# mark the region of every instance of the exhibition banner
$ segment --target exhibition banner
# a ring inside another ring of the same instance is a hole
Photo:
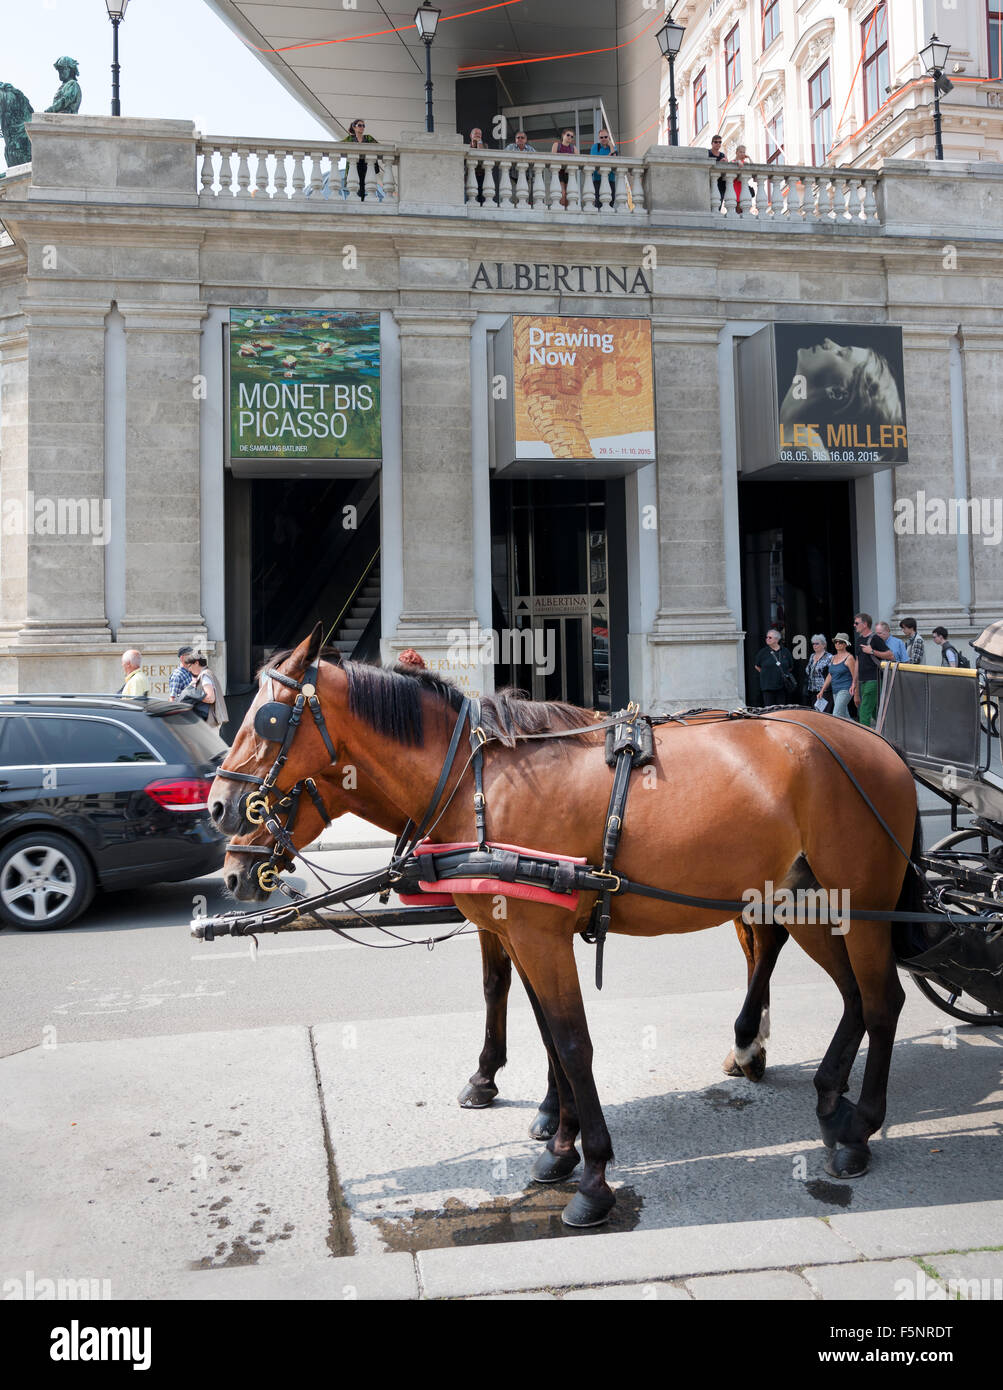
[[[779,462],[827,462],[886,466],[906,462],[908,457],[901,327],[887,325],[778,323],[774,325],[776,358]]]
[[[326,310],[252,309],[230,310],[229,381],[230,460],[379,460],[382,454],[380,396],[380,314]]]
[[[546,460],[607,461],[639,467],[655,458],[655,435],[651,329],[650,319],[515,315],[511,319],[512,402],[511,458],[497,460],[501,466],[519,460]],[[509,336],[502,338],[507,355]]]

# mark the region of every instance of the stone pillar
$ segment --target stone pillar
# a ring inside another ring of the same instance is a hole
[[[5,616],[12,653],[21,657],[53,655],[110,643],[111,634],[105,615],[105,551],[109,528],[120,520],[107,515],[104,480],[104,338],[109,302],[62,303],[28,300],[23,305],[27,320],[27,449],[14,450],[9,473],[5,438],[4,481],[4,545],[18,577],[8,574],[10,610]],[[12,535],[18,506],[21,510],[22,535]],[[18,451],[28,466],[17,467]],[[18,395],[23,419],[23,389]]]
[[[13,312],[6,320],[0,342],[0,420],[2,424],[2,473],[0,477],[0,505],[9,498],[24,499],[28,486],[28,337],[23,317]],[[0,525],[0,642],[4,647],[14,637],[27,615],[27,537],[24,530],[7,530]],[[0,655],[0,689],[16,689],[16,661]]]
[[[1003,333],[997,328],[964,328],[961,347],[964,383],[965,427],[968,449],[969,496],[979,506],[981,535],[971,535],[972,587],[971,623],[974,637],[1003,615],[1003,483],[1000,466],[1000,425],[1003,420]]]
[[[185,643],[200,646],[206,641],[206,625],[201,613],[199,403],[196,382],[200,369],[200,333],[205,311],[201,305],[145,305],[120,303],[126,331],[126,499],[125,518],[126,586],[125,609],[118,643],[168,653]]]
[[[739,668],[742,636],[738,618],[726,604],[725,545],[718,372],[719,325],[712,323],[655,323],[654,330],[659,568],[660,596],[656,621],[647,639],[649,652],[644,692],[645,707],[674,710],[710,702],[735,705],[739,702]]]
[[[398,309],[395,314],[399,327],[401,356],[402,432],[403,605],[396,631],[387,644],[390,659],[407,646],[417,648],[430,667],[450,676],[473,694],[482,694],[484,669],[477,659],[477,624],[474,599],[472,438],[471,433],[471,325],[476,315],[465,311],[444,313],[421,309]],[[467,650],[459,650],[457,631],[474,634]]]
[[[903,328],[904,371],[910,462],[895,469],[894,538],[897,560],[897,617],[914,616],[927,644],[927,658],[940,662],[935,647],[931,656],[930,629],[941,624],[950,630],[969,628],[970,618],[960,592],[957,536],[929,529],[938,525],[931,507],[943,502],[945,516],[951,500],[966,493],[962,458],[956,468],[954,455],[956,444],[952,423],[951,354],[954,337],[947,329],[905,324]]]

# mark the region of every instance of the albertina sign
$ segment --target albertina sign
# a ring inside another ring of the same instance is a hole
[[[312,464],[336,461],[378,461],[381,456],[379,315],[345,311],[257,309],[230,310],[229,375],[229,454],[231,464],[283,460],[311,465],[300,471],[308,475],[325,472]]]

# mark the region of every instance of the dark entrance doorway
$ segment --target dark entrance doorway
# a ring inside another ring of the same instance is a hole
[[[803,672],[813,633],[825,634],[831,652],[833,632],[841,629],[851,634],[856,601],[856,545],[852,480],[825,482],[739,482],[739,518],[742,561],[742,595],[747,701],[756,702],[760,694],[754,659],[770,626],[780,627],[784,643],[794,652],[799,677]]]
[[[254,673],[275,650],[296,645],[319,620],[332,643],[346,656],[361,660],[378,656],[380,635],[379,476],[350,479],[243,478],[226,475],[226,606],[228,703],[237,727],[254,695]]]
[[[627,702],[626,590],[624,480],[535,480],[493,481],[491,498],[492,536],[493,626],[497,635],[495,686],[514,685],[538,699],[567,701],[588,708],[607,710],[623,707]]]

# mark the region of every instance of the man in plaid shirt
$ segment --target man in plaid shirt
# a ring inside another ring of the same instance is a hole
[[[924,664],[924,641],[918,633],[915,618],[904,618],[900,623],[906,647],[906,659],[908,663],[920,665]]]
[[[193,651],[192,646],[184,646],[178,650],[179,665],[172,673],[169,679],[169,695],[172,700],[180,700],[181,694],[186,687],[193,682],[194,677],[188,667]]]

